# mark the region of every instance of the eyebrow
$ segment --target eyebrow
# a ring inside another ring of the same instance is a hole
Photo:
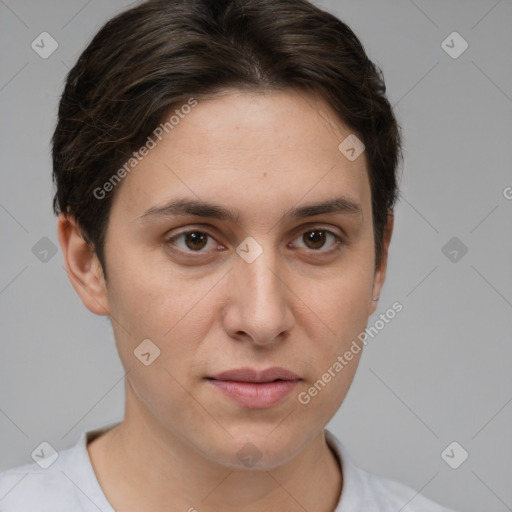
[[[141,222],[158,218],[164,218],[178,216],[194,216],[210,218],[214,218],[223,221],[227,221],[237,224],[240,217],[240,212],[236,210],[231,211],[222,206],[213,203],[195,199],[179,198],[168,202],[159,206],[153,206],[135,219]],[[279,220],[279,222],[290,219],[300,219],[325,214],[335,214],[358,215],[362,216],[362,208],[358,203],[347,197],[342,196],[317,203],[314,203],[292,208],[284,213]]]

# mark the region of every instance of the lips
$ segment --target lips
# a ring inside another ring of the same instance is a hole
[[[243,368],[226,371],[206,379],[211,384],[224,395],[246,408],[261,409],[272,407],[283,401],[285,397],[289,395],[301,379],[294,373],[288,370],[278,367],[275,367],[260,371],[249,368]]]
[[[222,372],[209,378],[216,380],[259,383],[272,382],[278,380],[288,381],[295,380],[300,380],[299,376],[290,371],[280,367],[272,367],[267,369],[258,371],[250,368],[243,368],[230,370]]]

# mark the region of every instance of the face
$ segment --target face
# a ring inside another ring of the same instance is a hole
[[[271,468],[290,460],[319,434],[343,401],[354,376],[360,351],[339,370],[340,360],[366,326],[385,276],[385,264],[375,272],[371,195],[364,154],[350,162],[337,147],[351,132],[320,99],[293,91],[257,94],[230,92],[198,103],[150,153],[125,177],[113,203],[105,243],[105,255],[108,281],[88,290],[110,313],[121,361],[127,373],[127,418],[135,410],[148,425],[206,458],[230,466],[241,466],[239,451],[251,442],[260,454],[259,468]],[[90,309],[102,313],[87,297],[82,286],[77,289]],[[235,369],[254,370],[224,377],[218,374]],[[257,373],[276,366],[291,373]],[[146,366],[133,353],[145,353]]]

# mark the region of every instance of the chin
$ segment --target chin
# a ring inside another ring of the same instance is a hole
[[[233,470],[272,470],[289,462],[300,452],[307,440],[295,435],[288,429],[275,429],[275,424],[271,428],[267,425],[258,429],[253,427],[250,434],[246,429],[240,429],[239,435],[230,430],[231,436],[227,439],[223,439],[218,446],[212,446],[208,456],[215,462]]]

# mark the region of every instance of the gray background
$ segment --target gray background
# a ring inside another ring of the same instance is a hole
[[[512,511],[512,269],[511,202],[503,192],[512,185],[512,34],[512,2],[491,0],[326,0],[316,2],[348,23],[361,38],[370,57],[383,68],[389,94],[404,131],[406,152],[401,187],[403,196],[397,208],[387,281],[377,312],[369,321],[369,326],[396,300],[405,309],[367,345],[357,376],[346,401],[328,426],[349,448],[357,464],[370,471],[402,481],[435,500],[459,510]],[[52,186],[49,140],[55,125],[56,107],[66,74],[95,32],[109,18],[130,4],[122,1],[0,0],[1,67],[0,84],[2,179],[0,214],[2,239],[0,299],[2,333],[0,364],[0,469],[31,461],[30,453],[43,439],[59,450],[75,444],[81,431],[120,420],[123,412],[122,372],[108,320],[86,311],[67,279],[60,250],[45,262],[33,247],[45,236],[57,246],[56,220],[51,211]],[[469,458],[455,471],[442,460],[441,452],[454,440],[469,452]],[[42,31],[48,31],[60,46],[49,58],[43,59],[31,49],[31,43]],[[452,31],[458,31],[470,46],[455,60],[440,45]],[[454,235],[469,251],[453,263],[441,250]]]

